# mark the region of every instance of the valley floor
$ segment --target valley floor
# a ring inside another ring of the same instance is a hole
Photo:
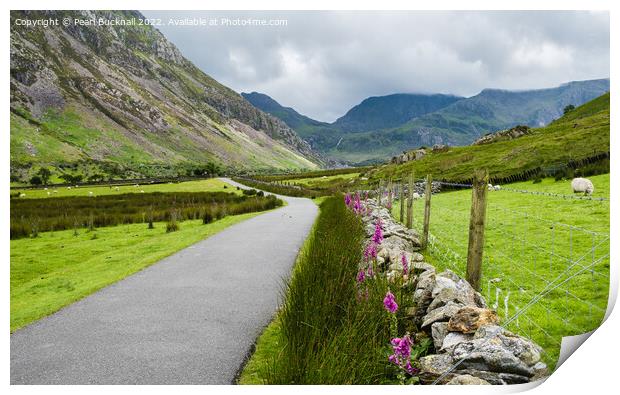
[[[141,271],[72,304],[58,312],[11,334],[11,384],[222,384],[231,383],[246,354],[262,328],[268,323],[278,305],[281,280],[289,275],[292,264],[314,220],[318,208],[308,199],[287,198],[288,205],[234,225]],[[107,259],[114,251],[99,255],[100,267],[94,267],[86,261],[81,269],[91,268],[93,277],[107,270]],[[146,252],[134,246],[135,255],[117,260],[118,276],[123,265]],[[177,244],[191,235],[192,226],[188,224],[188,231],[183,238],[180,231],[165,236],[178,237]],[[75,262],[85,255],[74,249]],[[59,273],[71,273],[71,267],[64,267]],[[58,232],[46,240],[64,237]],[[132,250],[131,241],[127,241],[126,252]],[[163,244],[170,244],[173,240],[159,239]],[[59,281],[58,290],[68,282]],[[114,242],[106,249],[113,250]],[[132,234],[124,232],[124,238]]]

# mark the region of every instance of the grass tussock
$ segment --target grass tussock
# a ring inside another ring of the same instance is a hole
[[[390,317],[381,303],[388,289],[388,283],[380,277],[364,283],[363,291],[355,281],[364,241],[364,233],[361,222],[344,204],[341,195],[326,199],[321,205],[321,211],[312,233],[300,255],[292,277],[287,286],[287,297],[278,317],[279,334],[277,351],[272,352],[272,359],[264,365],[260,375],[267,384],[375,384],[389,382],[395,377],[395,370],[388,363],[390,332]],[[401,312],[407,309],[402,293],[393,289],[401,306]],[[414,328],[405,328],[406,319],[399,319],[400,333]]]
[[[10,222],[10,232],[11,240],[30,236],[35,237],[41,232],[71,229],[86,228],[90,230],[100,227],[137,223],[148,223],[151,229],[153,222],[168,221],[167,231],[178,231],[178,222],[188,220],[205,219],[209,217],[220,219],[228,215],[235,215],[272,209],[280,206],[284,203],[273,195],[267,196],[256,195],[246,196],[222,192],[190,192],[168,193],[155,192],[155,193],[111,195],[88,197],[74,197],[31,199],[11,199]]]

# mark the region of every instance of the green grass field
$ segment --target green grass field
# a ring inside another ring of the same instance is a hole
[[[155,229],[148,230],[145,223],[100,228],[91,232],[80,230],[76,237],[71,230],[41,233],[38,237],[10,241],[10,327],[12,332],[34,321],[57,311],[63,307],[142,269],[177,251],[206,238],[230,226],[255,216],[261,213],[250,213],[234,216],[229,216],[207,225],[202,224],[202,220],[181,221],[179,231],[166,233],[166,223],[154,223]]]
[[[308,178],[304,178],[298,179],[296,178],[283,180],[289,182],[292,184],[297,184],[311,188],[320,187],[325,183],[329,184],[335,181],[346,181],[357,178],[359,177],[360,173],[348,173],[346,174],[335,175],[327,176],[320,176]]]
[[[533,339],[545,349],[544,359],[553,367],[557,361],[561,337],[590,331],[600,324],[607,305],[609,278],[609,232],[609,201],[579,200],[528,194],[502,190],[488,192],[488,201],[482,281],[482,293],[492,307],[496,308],[504,321],[522,307],[576,261],[567,273],[576,276],[546,296],[509,325],[509,329]],[[462,275],[465,273],[468,239],[468,229],[471,201],[471,190],[438,193],[432,197],[430,231],[435,240],[426,251],[425,257],[440,270],[450,269]],[[503,186],[513,189],[571,195],[570,182],[545,179],[540,183],[524,182]],[[609,197],[610,174],[589,177],[595,185],[594,197]],[[414,202],[414,227],[420,230],[423,217],[423,199]],[[398,201],[391,210],[396,219],[401,215]]]
[[[102,186],[87,186],[73,187],[69,190],[67,187],[49,188],[46,190],[42,188],[39,189],[25,190],[20,191],[28,198],[61,197],[66,196],[89,196],[89,192],[92,192],[94,196],[115,194],[132,193],[164,192],[231,192],[241,195],[241,191],[239,191],[235,188],[218,179],[209,179],[176,183],[157,184],[131,185],[118,186],[118,191],[116,187]]]

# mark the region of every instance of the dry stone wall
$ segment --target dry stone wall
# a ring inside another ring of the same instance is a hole
[[[375,224],[380,223],[384,238],[377,251],[377,263],[391,280],[403,275],[402,255],[407,257],[410,286],[413,281],[413,299],[415,306],[408,314],[420,330],[433,339],[434,353],[420,358],[420,378],[423,383],[454,384],[512,384],[525,383],[541,379],[548,375],[548,368],[541,360],[542,349],[532,341],[502,328],[497,313],[488,307],[482,295],[473,289],[468,282],[449,270],[438,273],[435,267],[425,262],[420,250],[420,237],[416,231],[405,227],[393,219],[387,209],[378,205],[376,199],[367,199],[366,204],[366,215],[362,215],[367,237],[371,239],[375,231]]]

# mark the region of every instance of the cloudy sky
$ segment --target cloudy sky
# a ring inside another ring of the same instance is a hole
[[[240,92],[258,91],[268,94],[279,102],[315,119],[332,122],[366,97],[396,93],[449,93],[466,96],[474,95],[485,88],[526,89],[552,87],[568,81],[609,77],[609,14],[605,12],[431,12],[425,11],[387,12],[219,11],[142,11],[147,18],[161,18],[163,25],[158,27],[186,56],[205,72],[224,84]],[[287,20],[287,26],[223,26],[223,19],[246,19]],[[173,26],[169,21],[200,17],[217,21],[218,26]]]

